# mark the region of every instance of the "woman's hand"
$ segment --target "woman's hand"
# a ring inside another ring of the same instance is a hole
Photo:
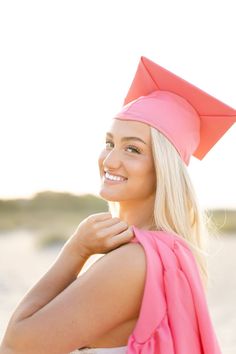
[[[131,227],[125,222],[116,217],[112,217],[111,212],[104,212],[91,215],[82,221],[79,225],[76,230],[66,243],[64,247],[68,247],[84,258],[86,259],[90,256],[97,253],[107,253],[112,250],[117,248],[122,245],[129,242],[133,237],[133,231]]]

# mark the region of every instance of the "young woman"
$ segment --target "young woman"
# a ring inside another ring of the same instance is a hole
[[[63,247],[56,260],[47,272],[22,300],[11,317],[0,350],[0,354],[64,354],[68,353],[101,354],[221,354],[211,321],[205,297],[207,274],[204,246],[206,234],[203,220],[186,167],[192,155],[201,159],[230,127],[236,121],[236,111],[171,73],[146,58],[142,57],[139,66],[122,110],[116,115],[106,135],[106,143],[99,157],[99,167],[101,179],[100,196],[109,202],[110,212],[91,215],[82,222]],[[97,253],[105,254],[84,273],[79,275],[85,262],[91,255]]]

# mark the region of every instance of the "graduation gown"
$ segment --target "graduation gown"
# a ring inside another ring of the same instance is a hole
[[[144,291],[139,316],[135,327],[128,340],[127,354],[222,354],[213,327],[208,308],[206,297],[201,281],[200,276],[195,259],[190,249],[185,240],[173,234],[161,231],[155,231],[141,230],[134,226],[133,227],[135,237],[130,242],[139,243],[143,246],[146,256],[146,277]]]

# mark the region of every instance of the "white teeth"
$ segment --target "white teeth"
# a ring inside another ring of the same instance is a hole
[[[112,175],[107,172],[105,174],[105,178],[110,179],[108,180],[120,181],[124,181],[125,179],[125,178],[118,176]]]

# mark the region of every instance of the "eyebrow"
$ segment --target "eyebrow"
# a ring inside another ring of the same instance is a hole
[[[121,142],[122,141],[134,140],[139,141],[146,145],[148,144],[140,138],[138,137],[129,136],[121,138]],[[108,132],[106,135],[112,138],[113,138],[113,134],[112,134]]]

